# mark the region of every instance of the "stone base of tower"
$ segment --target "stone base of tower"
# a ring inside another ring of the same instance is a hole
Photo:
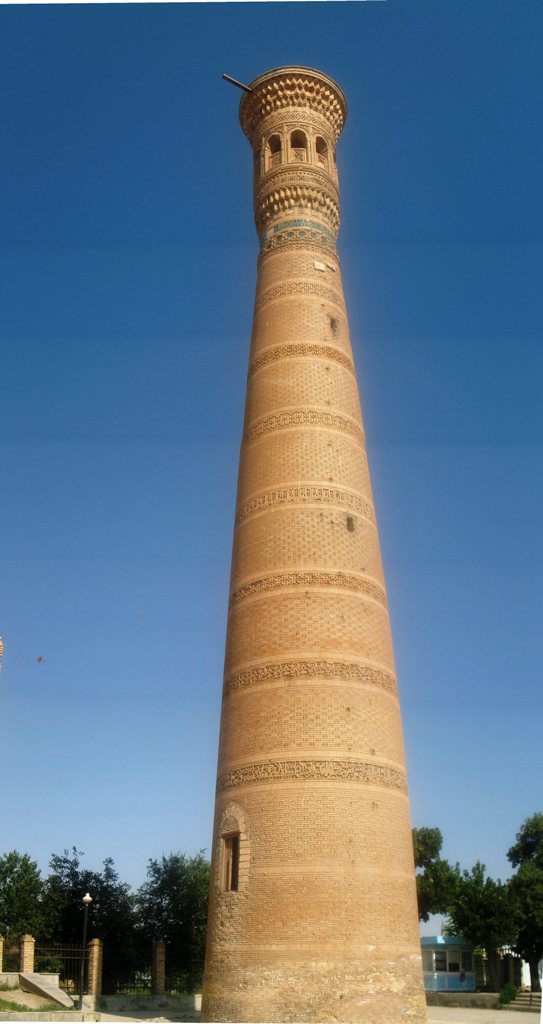
[[[397,1024],[408,1021],[412,1024],[425,1024],[427,1018],[425,997],[421,982],[421,956],[392,954],[388,960],[383,950],[377,958],[374,949],[367,949],[367,959],[361,958],[338,961],[321,955],[318,959],[289,959],[282,962],[274,957],[273,963],[257,962],[233,965],[229,968],[223,960],[216,975],[213,969],[207,970],[202,1008],[202,1021],[213,1022],[306,1022],[341,1022],[345,1024]]]

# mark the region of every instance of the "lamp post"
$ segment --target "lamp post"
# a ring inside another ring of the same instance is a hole
[[[88,892],[82,899],[84,906],[83,938],[80,973],[79,996],[79,1009],[82,1010],[83,1000],[84,978],[86,941],[87,935],[88,915],[89,907],[92,901],[92,898]]]

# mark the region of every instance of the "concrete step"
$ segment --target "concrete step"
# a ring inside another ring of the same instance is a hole
[[[71,1009],[74,1005],[73,999],[66,993],[62,990],[46,975],[34,973],[21,972],[19,975],[19,984],[21,989],[44,997],[60,1005]]]
[[[520,992],[517,996],[511,1003],[507,1004],[502,1008],[506,1010],[530,1012],[537,1014],[541,1014],[541,993]]]

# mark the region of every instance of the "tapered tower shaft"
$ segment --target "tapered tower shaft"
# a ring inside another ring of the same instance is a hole
[[[203,1009],[204,1021],[346,1021],[378,1024],[425,1020],[411,835],[402,734],[384,581],[336,241],[340,215],[335,149],[346,115],[345,97],[332,79],[311,69],[288,66],[259,76],[240,102],[241,124],[254,153],[254,206],[260,249],[237,501],[223,695]]]

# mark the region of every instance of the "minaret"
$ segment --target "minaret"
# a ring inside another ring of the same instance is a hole
[[[386,1024],[426,1020],[404,751],[384,581],[336,241],[340,219],[335,147],[347,114],[344,94],[328,76],[305,67],[283,67],[258,76],[240,101],[240,119],[254,155],[254,211],[260,247],[234,535],[212,859],[212,874],[202,1016],[207,1021],[271,1022],[326,1021]]]

